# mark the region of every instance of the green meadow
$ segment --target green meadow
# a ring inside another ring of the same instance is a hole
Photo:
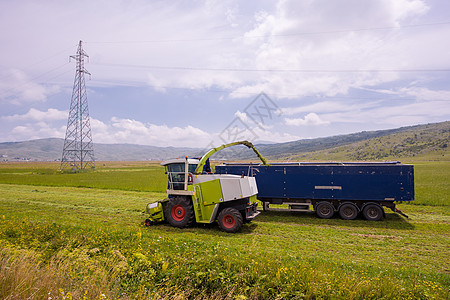
[[[199,225],[186,229],[173,228],[166,224],[144,227],[142,223],[146,217],[145,204],[165,198],[166,179],[163,168],[154,163],[134,162],[114,162],[97,163],[97,171],[73,174],[59,173],[57,163],[0,163],[0,299],[269,299],[448,299],[450,286],[450,161],[415,161],[416,200],[410,204],[400,204],[399,208],[408,215],[407,219],[386,209],[386,219],[379,222],[371,222],[361,219],[346,221],[336,218],[328,220],[320,219],[311,213],[263,212],[238,234],[225,234],[215,225]]]

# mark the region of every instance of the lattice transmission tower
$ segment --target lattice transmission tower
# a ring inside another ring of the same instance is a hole
[[[76,60],[76,70],[70,108],[67,125],[60,170],[71,169],[75,171],[88,168],[95,168],[95,164],[93,144],[91,132],[90,122],[85,81],[85,74],[91,75],[84,67],[84,59],[89,57],[82,48],[82,41],[79,41],[77,54],[69,57]]]

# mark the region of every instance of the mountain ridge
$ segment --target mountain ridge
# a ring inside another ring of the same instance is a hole
[[[273,160],[310,159],[349,159],[353,160],[378,159],[397,156],[402,157],[421,155],[421,153],[438,152],[446,152],[450,143],[450,120],[445,122],[408,126],[393,129],[372,131],[363,131],[355,133],[312,139],[305,139],[291,142],[267,144],[266,142],[260,144],[256,143],[257,149],[265,156]],[[177,147],[162,147],[122,143],[112,144],[98,144],[94,143],[94,152],[97,161],[128,161],[163,160],[175,157],[202,155],[204,148]],[[18,142],[6,142],[0,143],[0,156],[2,161],[57,161],[61,158],[64,139],[56,138],[48,138]],[[218,153],[214,158],[219,159],[255,159],[252,152],[241,146],[237,151],[229,148]]]

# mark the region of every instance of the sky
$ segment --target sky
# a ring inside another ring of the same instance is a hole
[[[85,62],[85,68],[91,75],[85,78],[93,143],[124,143],[158,146],[208,147],[237,140],[248,139],[254,142],[282,142],[445,121],[450,118],[450,0],[323,0],[235,1],[204,0],[192,1],[109,0],[51,1],[0,0],[0,143],[53,137],[64,138],[75,76],[75,61],[68,58],[76,53],[79,41],[89,57]]]

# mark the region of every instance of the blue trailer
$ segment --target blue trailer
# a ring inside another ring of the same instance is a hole
[[[281,210],[270,208],[270,205],[278,205],[283,204],[288,205],[288,209],[294,211],[310,211],[311,206],[320,218],[332,218],[336,212],[341,218],[349,220],[354,219],[361,213],[368,220],[380,220],[384,215],[384,206],[406,217],[408,217],[395,207],[396,202],[414,201],[414,170],[412,165],[406,165],[399,162],[376,162],[372,163],[362,162],[353,162],[351,163],[277,163],[269,165],[246,163],[224,163],[215,167],[216,174],[235,174],[255,177],[258,189],[258,198],[263,204],[264,210]]]

